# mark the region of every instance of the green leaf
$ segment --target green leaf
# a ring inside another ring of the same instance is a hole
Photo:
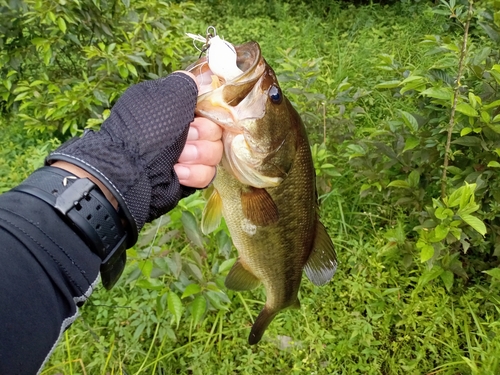
[[[496,168],[500,168],[500,163],[496,161],[490,161],[487,166],[490,167]]]
[[[397,180],[390,182],[388,185],[388,187],[395,187],[404,188],[408,188],[410,187],[408,183],[409,182],[407,182],[403,180]]]
[[[470,104],[466,103],[459,103],[456,107],[456,111],[457,111],[466,115],[470,117],[478,117],[478,113],[476,109],[473,108]]]
[[[118,69],[120,76],[124,79],[128,77],[129,72],[126,66],[119,66]]]
[[[438,207],[435,211],[434,214],[438,219],[443,220],[449,217],[451,218],[453,215],[453,211],[447,208],[442,207]]]
[[[410,137],[405,140],[405,146],[403,150],[403,152],[414,149],[414,148],[420,144],[420,139]]]
[[[433,232],[434,236],[431,240],[433,242],[439,242],[445,239],[448,234],[450,228],[442,224],[440,224],[434,228]]]
[[[477,108],[478,102],[480,106],[481,104],[482,106],[482,99],[478,96],[471,92],[469,92],[468,95],[470,105],[475,109]]]
[[[48,66],[52,57],[52,51],[50,47],[45,51],[44,56],[44,62],[46,66]]]
[[[207,305],[205,297],[202,295],[198,295],[193,301],[191,304],[191,316],[195,324],[198,324],[206,311]]]
[[[443,88],[437,88],[431,87],[421,92],[421,95],[433,98],[451,101],[453,97],[453,92],[451,88],[441,87]]]
[[[98,100],[103,104],[105,105],[109,105],[107,96],[103,91],[96,89],[92,91],[94,92],[93,93],[94,97]]]
[[[466,127],[461,130],[460,135],[462,137],[472,132],[472,128],[468,127]]]
[[[127,55],[128,59],[142,66],[146,66],[151,65],[145,61],[141,56],[133,55]]]
[[[427,245],[424,245],[421,250],[421,262],[425,262],[432,258],[434,255],[434,249],[432,245]]]
[[[138,75],[137,71],[134,65],[133,65],[129,63],[127,63],[126,66],[129,72],[133,74],[133,75],[137,77]]]
[[[65,34],[67,29],[66,23],[64,19],[65,18],[59,17],[57,20],[58,26],[61,31]]]
[[[161,290],[165,288],[165,285],[161,280],[148,278],[149,279],[141,279],[137,281],[136,286],[144,289],[153,290]]]
[[[18,101],[23,99],[31,93],[28,92],[24,92],[19,94],[14,98],[14,101]]]
[[[481,111],[481,121],[482,119],[485,123],[489,124],[491,121],[491,117],[489,113],[485,111]]]
[[[168,308],[169,312],[173,315],[175,321],[178,328],[182,315],[184,308],[181,300],[178,296],[177,294],[172,291],[171,290],[168,294],[167,300]]]
[[[237,259],[238,258],[230,258],[232,259],[228,259],[222,262],[220,266],[218,271],[219,273],[223,273],[227,271],[233,266]]]
[[[480,234],[484,236],[486,233],[486,227],[484,223],[478,218],[472,215],[468,214],[461,214],[460,216],[462,219],[464,221]]]
[[[144,260],[140,266],[141,273],[146,277],[148,278],[152,275],[151,274],[153,267],[153,261],[150,259],[146,259],[148,260]]]
[[[500,268],[494,268],[483,272],[489,275],[493,278],[499,280],[500,280]]]
[[[399,86],[400,82],[401,81],[395,80],[391,81],[388,81],[382,82],[374,86],[377,89],[381,89],[394,88]]]
[[[399,112],[403,120],[403,121],[408,128],[414,132],[416,132],[418,129],[418,123],[414,116],[411,114],[405,111],[399,110]]]
[[[31,39],[31,43],[37,47],[43,46],[44,45],[50,42],[47,39],[43,38],[36,37]]]
[[[417,188],[419,186],[420,178],[420,174],[417,170],[413,170],[409,175],[407,181],[408,179],[408,185],[413,188]]]
[[[495,108],[500,106],[500,100],[495,100],[497,101],[494,101],[488,104],[485,104],[483,107],[483,109],[488,109]]]
[[[438,277],[443,273],[443,269],[437,265],[433,265],[431,269],[430,270],[426,270],[419,279],[418,283],[420,287],[425,285]]]
[[[181,297],[183,299],[190,296],[201,292],[201,288],[199,284],[193,283],[194,284],[189,284],[184,291]]]
[[[452,143],[469,147],[480,147],[481,145],[481,140],[479,137],[473,136],[465,136],[452,141]]]
[[[440,274],[440,276],[448,292],[450,292],[453,285],[454,279],[454,275],[451,271],[447,270],[444,271],[444,272]]]
[[[183,211],[182,213],[181,220],[186,234],[190,241],[199,248],[203,248],[204,244],[203,243],[203,235],[201,231],[200,227],[196,219],[192,213],[188,211]]]

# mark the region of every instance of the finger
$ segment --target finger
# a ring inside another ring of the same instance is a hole
[[[188,164],[202,164],[210,166],[214,166],[218,164],[222,157],[223,146],[221,141],[215,141],[215,142],[203,140],[196,141],[188,141],[185,145],[183,151],[182,151],[178,161],[179,163]]]
[[[217,141],[221,139],[222,135],[222,128],[218,125],[212,121],[206,118],[200,117],[196,117],[190,125],[190,127],[187,140],[189,141],[200,140]]]
[[[197,188],[205,188],[211,183],[215,176],[216,171],[216,167],[207,165],[197,164],[192,165],[188,164],[183,164],[179,163],[179,164],[174,165],[174,169],[178,177],[181,184],[185,186]]]

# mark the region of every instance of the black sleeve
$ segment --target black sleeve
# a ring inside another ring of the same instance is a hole
[[[8,192],[0,195],[0,374],[5,375],[16,374],[29,375],[39,373],[65,329],[76,319],[79,307],[89,297],[96,285],[101,261],[62,219],[51,206],[32,196],[17,192]]]

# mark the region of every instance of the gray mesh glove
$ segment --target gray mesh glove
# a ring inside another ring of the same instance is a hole
[[[145,222],[151,221],[175,207],[180,199],[192,193],[195,189],[185,187],[180,184],[173,168],[178,159],[186,141],[189,124],[194,118],[194,110],[197,98],[197,85],[187,74],[173,73],[167,77],[153,81],[148,81],[132,86],[125,92],[112,109],[110,117],[105,121],[98,132],[88,131],[82,137],[68,141],[48,156],[46,163],[50,164],[58,160],[66,161],[76,165],[98,178],[115,196],[135,238]]]

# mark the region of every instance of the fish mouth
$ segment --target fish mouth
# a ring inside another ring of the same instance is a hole
[[[245,84],[255,83],[259,77],[264,73],[264,66],[260,66],[262,59],[260,45],[256,42],[249,42],[235,47],[236,55],[236,65],[243,73],[231,80],[226,81],[224,77],[217,76],[211,71],[208,62],[208,57],[204,56],[197,61],[186,68],[186,70],[194,74],[197,79],[199,87],[199,96],[202,97],[206,94],[211,92],[218,88],[214,82],[213,78],[215,75],[219,80],[219,85],[222,86],[226,85],[241,90]],[[228,101],[235,105],[234,103],[237,98],[231,97],[227,97]]]
[[[234,47],[236,52],[236,65],[243,73],[229,80],[214,74],[210,68],[207,55],[185,69],[195,75],[199,86],[198,103],[195,114],[208,118],[222,126],[225,130],[235,133],[243,133],[243,128],[237,125],[249,120],[262,118],[265,113],[265,101],[267,97],[266,93],[268,89],[267,84],[263,85],[266,72],[269,68],[262,56],[260,47],[257,42],[250,42]]]

